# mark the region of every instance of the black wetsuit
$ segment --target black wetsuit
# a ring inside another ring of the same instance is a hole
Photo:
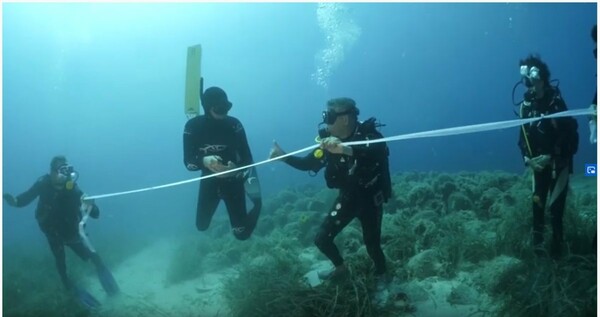
[[[73,189],[69,190],[64,187],[57,189],[52,183],[50,175],[44,175],[38,179],[30,189],[16,197],[17,201],[16,207],[23,207],[29,204],[37,197],[39,197],[36,210],[36,218],[40,228],[45,234],[55,259],[57,268],[62,281],[67,289],[71,288],[71,283],[67,276],[65,257],[65,245],[70,247],[80,258],[84,260],[91,259],[94,264],[98,269],[103,268],[103,264],[97,254],[88,248],[79,234],[79,222],[83,219],[80,211],[82,191],[75,185]],[[99,208],[94,204],[89,216],[95,219],[99,217]]]
[[[561,117],[563,118],[545,119],[524,125],[520,131],[518,144],[524,157],[533,158],[542,155],[550,155],[552,161],[542,170],[534,173],[534,189],[532,206],[533,212],[533,243],[536,250],[543,243],[544,211],[549,191],[553,191],[561,174],[566,168],[569,174],[573,171],[572,159],[578,147],[577,121],[571,117]],[[545,90],[544,97],[538,100],[530,98],[529,102],[524,102],[521,107],[521,118],[528,118],[537,117],[567,110],[566,105],[557,88],[550,87]],[[563,226],[562,222],[565,206],[568,184],[568,176],[564,189],[550,208],[553,233],[551,249],[551,255],[559,257],[563,238]],[[526,138],[523,131],[527,134]]]
[[[231,160],[237,167],[254,163],[252,157],[244,129],[240,121],[234,117],[228,116],[223,119],[216,119],[202,114],[191,119],[186,123],[183,137],[184,163],[187,169],[191,171],[202,170],[202,176],[214,174],[203,165],[204,156],[216,155],[221,157],[225,166]],[[260,198],[253,199],[254,207],[248,214],[246,210],[246,205],[244,183],[246,178],[240,170],[236,176],[223,178],[215,177],[205,179],[200,182],[199,194],[197,206],[196,225],[199,231],[205,231],[209,226],[212,218],[221,199],[225,202],[229,214],[231,227],[236,238],[242,240],[249,239],[256,225],[261,207]]]
[[[316,245],[332,262],[336,266],[343,264],[343,258],[333,241],[337,234],[356,217],[361,223],[364,241],[368,253],[374,262],[376,274],[383,274],[386,270],[385,257],[381,247],[381,228],[383,209],[383,204],[391,197],[391,184],[389,176],[388,158],[388,149],[385,143],[381,142],[368,145],[352,146],[353,152],[352,156],[330,153],[326,151],[321,159],[316,158],[313,151],[303,158],[295,157],[286,158],[285,162],[296,169],[317,172],[325,166],[325,177],[328,188],[339,188],[339,194],[320,228],[315,240]],[[342,142],[382,138],[381,134],[374,128],[374,118],[358,126],[354,134]]]

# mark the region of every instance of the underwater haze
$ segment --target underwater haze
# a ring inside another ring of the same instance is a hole
[[[5,3],[2,8],[3,122],[3,192],[15,195],[23,192],[48,170],[52,156],[64,154],[80,174],[78,183],[89,196],[145,188],[197,177],[201,174],[187,171],[183,163],[184,97],[187,47],[202,44],[201,70],[205,88],[217,85],[225,90],[233,106],[229,114],[243,123],[255,163],[266,159],[274,139],[288,152],[313,145],[327,100],[338,96],[356,99],[362,120],[373,116],[386,125],[380,131],[386,136],[515,119],[512,88],[520,79],[519,60],[535,52],[549,65],[553,79],[560,79],[560,89],[569,109],[589,108],[596,89],[596,63],[590,31],[597,19],[597,3],[173,3]],[[95,246],[108,258],[124,259],[162,237],[203,236],[195,227],[198,182],[173,187],[96,200],[101,212],[100,220],[88,220],[88,230]],[[521,175],[526,171],[517,143],[518,127],[479,133],[389,142],[391,173],[420,172],[447,173],[499,171]],[[48,280],[61,286],[46,241],[34,218],[35,202],[20,210],[3,203],[3,227],[4,267],[16,265],[7,254],[46,259]],[[307,184],[325,188],[322,173],[313,178],[278,161],[257,167],[265,200],[286,188]],[[583,176],[585,163],[597,163],[597,144],[590,144],[587,117],[578,117],[580,142],[574,161],[574,177]],[[517,87],[514,100],[522,100],[524,86]],[[228,219],[222,205],[215,216],[219,219]],[[72,256],[68,265],[79,260]]]

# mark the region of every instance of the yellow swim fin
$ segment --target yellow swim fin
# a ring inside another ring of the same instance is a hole
[[[185,97],[184,112],[188,118],[196,117],[199,113],[200,99],[200,90],[199,85],[201,85],[201,57],[202,53],[201,44],[189,47],[188,46],[187,55],[186,73],[185,92]]]

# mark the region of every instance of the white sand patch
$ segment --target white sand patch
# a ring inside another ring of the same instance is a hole
[[[200,317],[227,316],[228,312],[221,295],[223,277],[237,273],[233,270],[228,269],[207,273],[196,279],[190,280],[166,287],[165,282],[166,275],[172,256],[174,246],[178,246],[177,242],[167,239],[158,241],[125,261],[117,267],[111,269],[122,293],[114,297],[108,297],[102,289],[95,276],[87,279],[88,290],[102,303],[102,307],[93,315],[100,316],[124,316],[196,316]]]
[[[416,283],[423,287],[423,289],[429,294],[428,299],[417,301],[411,300],[411,303],[416,307],[416,311],[413,313],[413,316],[425,316],[448,317],[463,317],[467,316],[474,317],[484,316],[483,313],[478,312],[478,304],[467,304],[463,305],[457,304],[452,304],[447,301],[454,288],[460,287],[461,282],[454,280],[444,280],[436,277],[432,277]],[[471,298],[475,302],[481,304],[481,297],[479,298]]]

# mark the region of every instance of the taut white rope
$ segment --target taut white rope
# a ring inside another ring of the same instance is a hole
[[[412,133],[372,140],[348,142],[342,144],[347,145],[358,145],[421,138],[445,136],[474,133],[510,128],[544,119],[572,116],[596,115],[595,111],[589,108],[584,109],[570,110],[540,117],[524,119],[519,119],[472,125]],[[267,163],[314,149],[320,145],[317,144],[274,158],[269,159],[258,162],[226,171],[177,182],[139,189],[108,194],[90,196],[86,196],[84,200],[100,199],[110,197],[125,195],[171,187],[198,181],[204,179],[218,176],[224,174],[234,172]]]

